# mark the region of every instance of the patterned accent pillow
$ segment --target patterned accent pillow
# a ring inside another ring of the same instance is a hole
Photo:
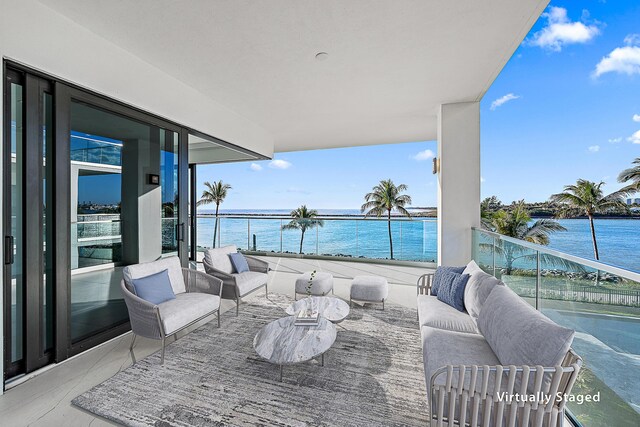
[[[437,299],[453,307],[459,311],[463,312],[465,311],[464,298],[464,293],[467,282],[470,276],[467,274],[462,274],[451,272],[445,272],[443,276],[443,281],[451,285],[447,287],[443,287],[437,295]]]
[[[437,296],[440,289],[443,284],[447,288],[451,283],[443,283],[443,276],[445,272],[451,272],[461,274],[465,270],[466,266],[460,267],[451,267],[439,266],[436,270],[434,276],[431,291],[431,295]]]

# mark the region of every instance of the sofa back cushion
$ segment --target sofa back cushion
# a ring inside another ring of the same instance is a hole
[[[487,299],[483,306],[478,319],[478,328],[500,361],[504,365],[525,365],[551,367],[560,365],[572,343],[574,335],[574,331],[556,324],[524,301],[514,292],[506,286],[496,286]]]
[[[450,279],[449,281],[445,280],[446,274],[450,272],[455,273],[461,274],[466,267],[454,267],[438,266],[435,272],[431,289],[431,295],[436,296],[438,295],[439,289],[443,286],[448,287],[451,283]]]
[[[464,299],[465,308],[473,320],[477,322],[482,307],[490,294],[496,286],[505,286],[502,282],[493,276],[490,275],[481,270],[474,261],[471,261],[464,270],[462,274],[469,274],[469,279],[465,288]]]
[[[186,288],[182,271],[182,268],[179,257],[173,256],[172,257],[162,258],[156,261],[132,265],[127,266],[123,270],[123,276],[129,290],[133,285],[131,280],[144,277],[166,270],[168,274],[174,294],[178,294],[186,292]]]
[[[157,305],[176,298],[172,288],[167,269],[160,272],[152,274],[148,276],[137,278],[131,280],[135,294],[139,297],[153,304]]]
[[[216,248],[212,248],[205,251],[205,261],[214,268],[228,274],[234,273],[234,269],[230,259],[229,254],[237,252],[237,247],[233,245],[223,246],[225,247]]]

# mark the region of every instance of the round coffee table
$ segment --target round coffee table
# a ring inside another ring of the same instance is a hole
[[[331,297],[324,297],[312,296],[313,304],[317,309],[320,316],[334,323],[339,323],[345,319],[349,315],[350,309],[349,304],[339,298]],[[286,313],[290,315],[296,315],[301,310],[307,308],[307,298],[304,298],[293,303],[286,308]]]
[[[321,362],[324,367],[324,353],[334,344],[336,337],[336,328],[333,323],[321,317],[317,326],[298,326],[294,325],[295,315],[275,320],[264,326],[256,335],[254,339],[254,349],[259,356],[272,363],[280,366],[280,381],[282,381],[283,366],[305,362],[319,356],[323,357]]]

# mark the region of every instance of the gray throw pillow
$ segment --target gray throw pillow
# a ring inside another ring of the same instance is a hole
[[[464,274],[469,274],[470,276],[465,289],[464,299],[465,309],[476,323],[483,306],[487,298],[496,286],[505,286],[502,282],[493,276],[486,273],[478,268],[475,269],[467,267],[464,272]]]
[[[500,361],[504,365],[523,365],[552,367],[560,365],[572,343],[575,332],[571,329],[563,327],[555,323],[529,305],[514,292],[506,286],[497,286],[493,290],[482,307],[478,321],[478,328]]]

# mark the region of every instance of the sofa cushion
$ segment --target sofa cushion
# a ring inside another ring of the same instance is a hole
[[[234,272],[232,263],[228,255],[232,253],[237,253],[237,247],[233,245],[229,245],[224,247],[207,249],[205,252],[205,261],[214,268],[228,274],[232,274]]]
[[[130,265],[123,269],[123,277],[126,283],[130,286],[132,286],[132,279],[135,279],[143,277],[166,270],[167,270],[173,291],[176,295],[182,293],[186,292],[186,288],[182,271],[182,267],[179,257],[173,256],[145,263]]]
[[[497,286],[505,286],[502,282],[496,278],[484,272],[472,261],[476,268],[470,267],[468,266],[464,274],[469,274],[469,279],[466,285],[464,295],[464,300],[465,308],[474,321],[476,321],[487,298],[493,289]]]
[[[461,274],[450,272],[446,272],[443,279],[445,283],[452,282],[449,286],[440,287],[437,299],[451,306],[457,310],[462,312],[465,311],[464,302],[464,292],[469,276],[468,274]]]
[[[243,296],[261,286],[265,285],[268,280],[268,275],[265,273],[249,271],[241,273],[235,274],[236,282],[240,296]]]
[[[461,274],[466,267],[454,267],[438,266],[434,274],[433,281],[431,289],[431,295],[437,296],[439,290],[441,286],[447,286],[451,283],[444,281],[445,273],[450,272]]]
[[[418,295],[418,313],[420,326],[424,326],[460,332],[479,334],[476,324],[466,312],[461,312],[446,304],[438,300],[437,296],[425,295]]]
[[[430,387],[431,377],[438,369],[448,365],[487,365],[491,366],[498,365],[499,361],[484,337],[480,335],[446,330],[423,326],[421,330],[423,349],[423,358],[425,377],[428,389]],[[444,374],[438,377],[437,384],[444,384],[443,380],[447,377]]]
[[[134,292],[137,296],[151,303],[156,305],[175,298],[175,297],[168,274],[168,270],[165,269],[158,273],[155,273],[145,277],[137,278],[131,280]]]
[[[571,345],[574,335],[574,331],[556,324],[524,301],[514,292],[506,286],[497,286],[492,291],[481,310],[478,320],[478,327],[497,356],[502,365],[540,365],[546,367],[552,367],[560,365]]]
[[[220,304],[220,298],[216,295],[201,293],[185,293],[176,295],[176,298],[163,303],[158,306],[165,333],[166,335],[170,335],[192,322],[210,313],[219,308]]]
[[[246,259],[243,254],[239,253],[232,253],[228,255],[233,266],[234,273],[240,273],[244,272],[249,271],[249,266]]]

